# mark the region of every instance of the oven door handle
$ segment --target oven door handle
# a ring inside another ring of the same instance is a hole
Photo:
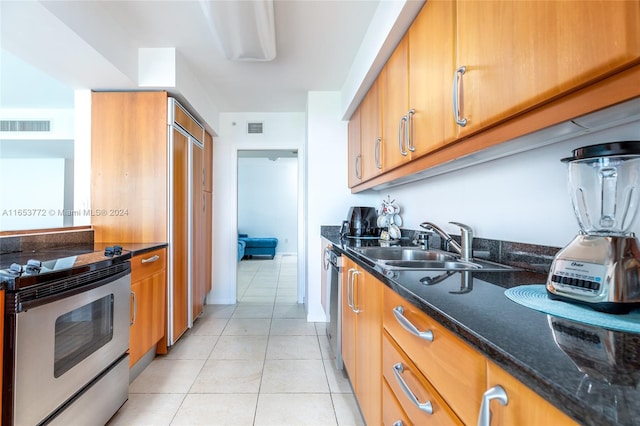
[[[131,274],[131,270],[129,262],[127,260],[125,268],[121,271],[103,278],[92,281],[87,284],[82,284],[67,290],[45,296],[40,298],[29,300],[25,300],[17,299],[14,313],[18,313],[39,306],[59,300],[106,285],[120,278]]]

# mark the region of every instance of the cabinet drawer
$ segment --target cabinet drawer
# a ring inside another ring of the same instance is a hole
[[[382,363],[383,371],[383,376],[409,419],[409,424],[461,425],[462,423],[430,384],[396,344],[392,340],[387,333],[383,333],[383,359]],[[418,407],[415,402],[411,400],[407,392],[411,393],[420,404],[431,403],[431,414]]]
[[[412,425],[399,402],[393,393],[393,391],[385,379],[382,379],[382,424],[385,426],[405,426]]]
[[[385,286],[383,324],[384,328],[424,375],[465,424],[475,424],[486,383],[486,369],[484,357],[452,333],[411,304],[392,290]],[[404,328],[394,314],[394,308],[400,307],[404,310],[403,316],[421,331],[431,330],[434,340],[429,341],[412,334]]]
[[[162,270],[166,269],[166,249],[162,248],[150,252],[146,252],[135,256],[131,259],[132,272],[131,281],[133,283],[150,276]]]

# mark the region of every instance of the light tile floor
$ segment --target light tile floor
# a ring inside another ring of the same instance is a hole
[[[166,425],[271,425],[276,426],[297,425],[364,425],[347,378],[334,367],[333,357],[325,332],[325,323],[308,323],[303,305],[296,304],[296,256],[278,256],[274,259],[241,260],[238,272],[238,305],[206,305],[203,313],[166,356],[159,356],[130,384],[128,401],[109,422],[109,426]]]

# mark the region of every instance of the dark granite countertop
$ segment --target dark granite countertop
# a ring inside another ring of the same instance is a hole
[[[372,265],[349,248],[362,243],[341,239],[335,227],[321,227],[321,236],[329,240],[338,251],[355,261],[382,282],[419,308],[569,416],[584,425],[640,425],[640,334],[616,332],[575,322],[545,314],[514,303],[504,295],[504,289],[526,284],[543,284],[547,275],[528,271],[510,272],[455,272],[446,276],[440,271],[389,271]],[[426,285],[421,281],[426,277],[434,284]]]

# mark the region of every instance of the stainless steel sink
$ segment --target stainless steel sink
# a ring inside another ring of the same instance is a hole
[[[353,250],[372,260],[379,261],[437,261],[441,262],[446,261],[453,261],[457,259],[455,255],[450,254],[443,252],[431,250],[423,250],[417,247],[404,247],[393,246],[389,247],[363,247],[353,248]]]
[[[460,271],[468,270],[489,272],[506,271],[513,271],[519,269],[508,266],[480,259],[474,259],[470,261],[462,261],[457,255],[437,250],[424,250],[418,247],[401,247],[397,246],[381,247],[361,247],[351,248],[351,250],[365,257],[371,262],[388,270],[437,270]]]

